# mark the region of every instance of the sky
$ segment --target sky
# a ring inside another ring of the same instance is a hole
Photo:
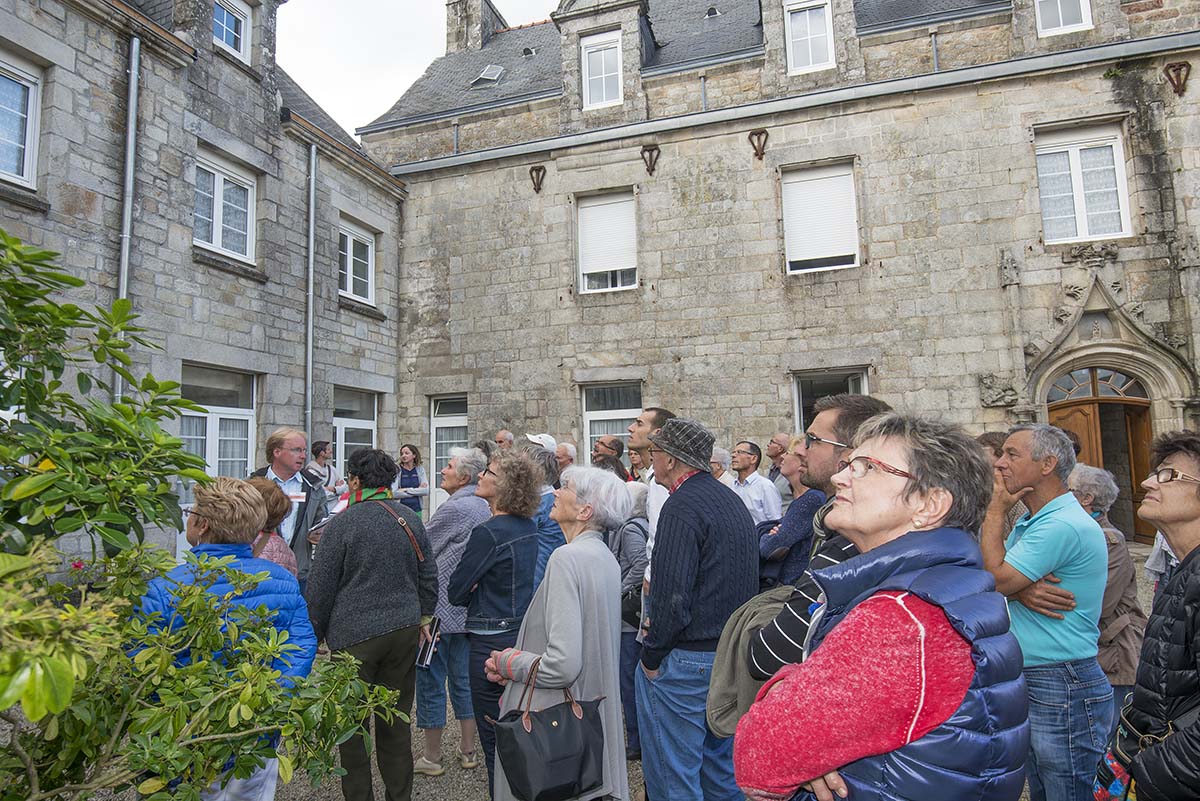
[[[278,14],[277,63],[343,127],[353,135],[355,128],[366,125],[389,109],[433,60],[445,54],[445,0],[290,0],[281,6]],[[493,4],[511,26],[547,19],[559,0],[493,0]]]

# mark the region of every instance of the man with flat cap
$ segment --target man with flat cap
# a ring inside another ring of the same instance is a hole
[[[658,518],[649,595],[650,620],[635,686],[642,746],[642,763],[648,798],[676,801],[741,801],[743,797],[736,784],[732,764],[732,739],[719,739],[707,729],[705,706],[715,653],[722,630],[730,615],[758,592],[758,544],[753,520],[742,501],[708,472],[715,436],[697,421],[685,418],[671,418],[650,438],[650,456],[656,481],[670,492]]]

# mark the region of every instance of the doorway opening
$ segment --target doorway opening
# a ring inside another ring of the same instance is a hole
[[[1058,377],[1051,386],[1047,396],[1049,423],[1078,435],[1081,445],[1078,461],[1108,470],[1115,476],[1120,493],[1109,512],[1109,517],[1114,526],[1140,542],[1152,543],[1155,530],[1134,514],[1145,493],[1140,484],[1149,471],[1149,450],[1152,434],[1150,419],[1150,398],[1142,380],[1126,372],[1104,367],[1087,367],[1071,370]]]

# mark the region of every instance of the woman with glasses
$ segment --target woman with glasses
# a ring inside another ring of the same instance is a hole
[[[538,530],[533,517],[538,512],[543,471],[527,454],[500,449],[480,474],[475,494],[488,502],[493,516],[472,530],[459,564],[450,577],[446,591],[449,604],[467,607],[465,626],[469,648],[469,679],[474,713],[487,768],[490,794],[494,785],[495,755],[495,732],[488,719],[498,719],[502,687],[487,680],[484,665],[492,652],[515,646],[519,629],[533,594],[533,575],[538,553]]]
[[[1200,465],[1200,432],[1180,431],[1162,435],[1153,442],[1151,458],[1154,470],[1141,485],[1147,492],[1136,514],[1159,529],[1182,562],[1155,603],[1146,628],[1134,689],[1129,705],[1122,713],[1112,748],[1100,765],[1099,790],[1131,779],[1137,798],[1170,801],[1200,798],[1200,583]]]
[[[789,482],[793,498],[780,522],[760,537],[760,576],[764,587],[793,583],[801,577],[809,564],[813,535],[813,518],[827,498],[822,491],[808,487],[802,483],[803,454],[807,447],[804,436],[792,437],[780,463],[780,474]]]
[[[533,666],[538,665],[531,708],[540,709],[563,702],[562,689],[569,689],[577,700],[605,699],[599,708],[604,735],[603,781],[600,786],[576,798],[629,799],[628,791],[619,675],[621,618],[620,614],[621,570],[605,539],[605,532],[620,527],[630,514],[633,502],[624,481],[612,473],[598,468],[571,467],[564,473],[550,515],[563,531],[567,543],[551,554],[543,580],[534,595],[514,647],[493,651],[486,664],[488,678],[498,686],[505,685],[500,714],[516,709]],[[499,765],[494,797],[503,801],[516,800]]]
[[[992,487],[991,468],[977,444],[959,428],[893,412],[870,418],[857,432],[855,447],[832,478],[836,493],[825,521],[860,548],[860,556],[813,573],[822,590],[822,606],[815,612],[802,664],[785,666],[766,684],[736,730],[734,754],[738,783],[750,797],[788,797],[799,789],[801,799],[847,797],[859,801],[878,799],[1016,801],[1022,791],[1029,734],[1020,647],[1010,631],[1005,599],[995,589],[974,536],[985,516]]]

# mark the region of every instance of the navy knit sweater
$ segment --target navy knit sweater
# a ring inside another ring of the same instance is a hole
[[[758,543],[753,520],[738,495],[705,471],[690,476],[666,501],[658,518],[652,559],[649,604],[650,627],[644,643],[642,662],[648,670],[656,670],[671,649],[715,651],[725,623],[734,611],[758,592]]]

